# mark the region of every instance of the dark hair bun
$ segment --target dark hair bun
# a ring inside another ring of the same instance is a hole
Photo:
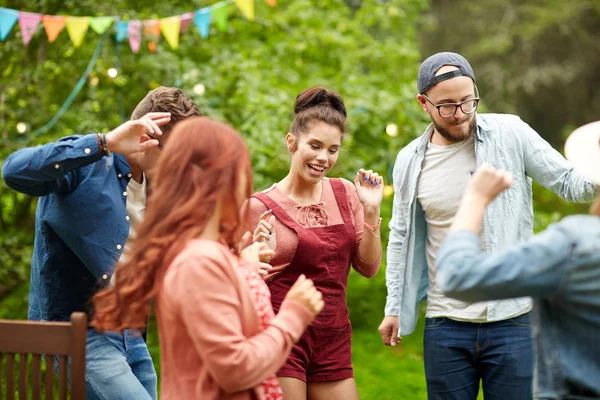
[[[347,116],[346,109],[342,97],[336,93],[320,87],[315,87],[304,90],[297,96],[294,108],[294,112],[298,114],[301,112],[317,106],[323,106],[330,107],[342,114],[345,120]]]

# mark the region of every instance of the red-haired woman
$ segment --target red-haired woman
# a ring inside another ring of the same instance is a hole
[[[246,204],[252,224],[260,221],[254,236],[255,241],[264,241],[273,248],[277,240],[276,251],[266,277],[271,293],[273,308],[282,312],[285,294],[297,278],[303,274],[314,281],[316,286],[323,294],[325,308],[294,347],[288,361],[277,373],[287,400],[306,399],[339,399],[350,400],[358,398],[351,360],[351,328],[346,301],[346,287],[350,266],[366,277],[373,277],[378,270],[382,251],[379,235],[380,218],[379,213],[383,190],[383,180],[376,172],[361,170],[357,173],[353,183],[342,179],[330,179],[325,176],[336,163],[345,129],[346,111],[342,98],[337,94],[322,88],[311,88],[298,95],[295,106],[295,118],[286,137],[287,146],[291,156],[291,168],[286,177],[265,191],[253,195]]]
[[[251,172],[247,148],[239,134],[227,125],[202,117],[185,120],[176,126],[159,161],[155,186],[128,260],[117,266],[115,286],[104,290],[94,297],[95,314],[92,325],[101,330],[117,330],[144,327],[151,297],[155,297],[161,350],[161,399],[282,399],[282,394],[275,373],[285,362],[293,344],[323,307],[322,297],[308,278],[300,277],[288,292],[277,317],[271,308],[268,289],[258,272],[260,244],[255,243],[241,252],[241,259],[230,251],[241,237],[240,208],[251,192]]]

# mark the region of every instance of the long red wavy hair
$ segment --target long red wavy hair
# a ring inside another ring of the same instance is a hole
[[[121,331],[127,328],[140,328],[145,327],[149,310],[149,301],[161,287],[164,276],[170,264],[191,239],[199,237],[204,230],[207,222],[214,213],[217,202],[221,200],[221,240],[234,249],[245,228],[241,222],[247,220],[239,215],[243,201],[252,193],[251,169],[248,150],[241,136],[232,128],[225,124],[203,117],[193,117],[177,124],[171,134],[158,163],[152,192],[148,199],[144,220],[139,226],[126,261],[118,263],[115,273],[115,285],[98,292],[93,299],[95,312],[91,325],[100,330]],[[238,196],[241,188],[244,196]]]

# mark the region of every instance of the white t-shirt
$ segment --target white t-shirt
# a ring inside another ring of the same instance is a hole
[[[435,260],[437,251],[448,233],[470,177],[470,172],[476,169],[476,163],[473,134],[468,140],[446,146],[439,146],[429,143],[427,147],[417,188],[417,198],[425,213],[427,229],[426,257],[428,265],[429,286],[427,294],[426,318],[445,317],[457,320],[476,322],[487,322],[487,302],[468,303],[447,297],[437,287],[435,278],[436,272]],[[481,239],[483,244],[483,233],[482,229]]]
[[[145,175],[142,174],[143,183],[139,183],[132,178],[129,182],[126,189],[127,194],[126,203],[127,218],[129,218],[130,226],[127,240],[119,261],[124,261],[127,259],[127,255],[131,250],[131,245],[132,241],[136,236],[136,230],[143,218],[146,205],[146,180]],[[114,287],[115,274],[113,273],[109,284]]]

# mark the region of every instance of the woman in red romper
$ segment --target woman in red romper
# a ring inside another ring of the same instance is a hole
[[[291,156],[291,168],[286,177],[265,191],[253,195],[246,204],[252,224],[260,223],[254,235],[254,241],[264,241],[276,250],[265,278],[270,289],[273,308],[277,313],[288,290],[301,274],[314,281],[315,285],[323,294],[325,308],[293,348],[289,359],[277,374],[287,400],[324,399],[358,399],[351,358],[351,328],[346,300],[346,288],[351,264],[364,277],[373,277],[378,270],[382,251],[379,235],[380,218],[379,214],[383,191],[383,180],[377,173],[361,169],[356,175],[353,183],[343,179],[325,177],[337,161],[345,129],[346,111],[342,98],[337,94],[321,88],[311,88],[298,95],[295,106],[295,118],[286,137],[287,146]]]

